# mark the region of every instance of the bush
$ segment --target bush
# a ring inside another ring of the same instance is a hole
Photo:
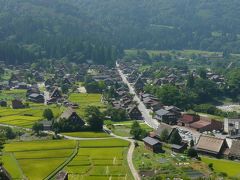
[[[211,169],[213,171],[214,170],[213,165],[213,163],[209,163],[211,164],[208,164],[209,169]]]
[[[187,151],[187,156],[188,156],[192,158],[194,158],[198,157],[197,151],[195,149],[191,148]]]

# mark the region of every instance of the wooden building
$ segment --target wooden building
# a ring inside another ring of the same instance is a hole
[[[14,109],[18,109],[25,108],[25,107],[21,100],[14,99],[16,100],[12,100],[12,108]]]
[[[199,138],[198,142],[196,146],[196,150],[200,153],[202,154],[209,155],[216,157],[220,157],[223,156],[226,151],[227,149],[228,151],[228,146],[226,140],[224,139],[219,138],[211,136],[203,135],[202,134]]]
[[[146,150],[147,149],[155,153],[158,153],[162,151],[162,144],[159,140],[149,137],[145,137],[143,140]]]

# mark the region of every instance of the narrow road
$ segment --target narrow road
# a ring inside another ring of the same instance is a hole
[[[140,99],[137,95],[134,89],[130,83],[128,81],[126,77],[123,73],[119,67],[119,65],[116,61],[116,66],[119,73],[124,83],[127,84],[128,88],[129,88],[129,92],[134,95],[134,100],[138,103],[138,107],[142,114],[144,120],[146,124],[154,129],[157,129],[158,125],[159,127],[159,122],[150,115],[150,111],[148,110]]]

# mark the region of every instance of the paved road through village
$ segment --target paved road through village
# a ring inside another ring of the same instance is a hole
[[[138,103],[138,107],[139,109],[142,113],[143,118],[146,124],[151,127],[155,129],[157,129],[157,128],[159,124],[159,122],[150,115],[150,111],[147,109],[134,90],[133,86],[129,83],[126,77],[126,74],[125,76],[119,67],[119,65],[116,61],[116,66],[119,73],[124,83],[127,84],[128,88],[129,88],[129,92],[134,95],[134,100]]]

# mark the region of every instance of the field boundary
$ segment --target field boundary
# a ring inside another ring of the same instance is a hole
[[[49,180],[51,179],[60,171],[71,161],[72,161],[73,158],[77,155],[79,148],[79,141],[76,141],[76,146],[71,156],[59,166],[50,174],[45,178],[43,179],[45,180]]]

